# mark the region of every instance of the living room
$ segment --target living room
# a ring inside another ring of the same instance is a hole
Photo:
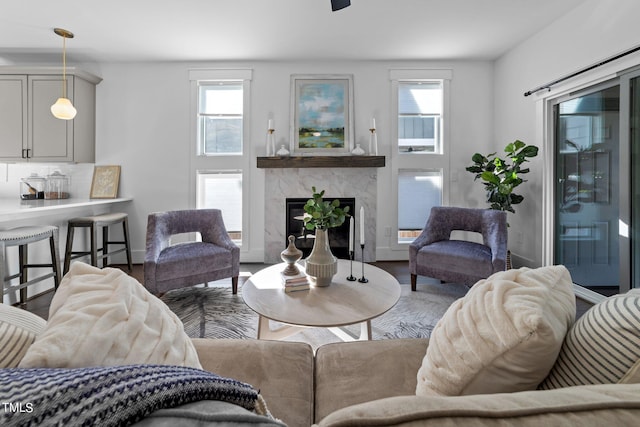
[[[489,57],[468,47],[451,48],[448,54],[443,47],[428,47],[435,51],[420,59],[418,47],[406,55],[397,53],[387,59],[376,53],[367,58],[360,54],[327,47],[320,43],[311,54],[282,52],[279,57],[271,59],[256,53],[258,59],[229,54],[196,60],[165,60],[158,62],[135,59],[93,62],[85,51],[82,31],[67,42],[69,64],[103,78],[96,88],[96,164],[122,165],[119,195],[135,198],[132,203],[119,207],[129,214],[134,258],[138,263],[143,259],[147,213],[157,211],[194,207],[196,203],[194,171],[200,168],[193,153],[194,131],[189,69],[248,69],[253,71],[246,154],[242,156],[225,156],[222,160],[204,165],[207,170],[243,170],[243,222],[242,261],[263,262],[266,247],[264,230],[273,227],[265,216],[255,214],[266,211],[265,169],[256,168],[256,157],[265,155],[266,122],[273,119],[277,144],[289,147],[290,79],[292,74],[353,74],[355,143],[368,147],[369,121],[376,118],[380,154],[386,156],[388,166],[375,169],[377,184],[376,228],[370,240],[376,244],[374,257],[379,260],[406,259],[406,251],[391,238],[397,233],[396,190],[394,184],[398,154],[392,147],[390,69],[449,69],[452,75],[449,104],[450,126],[446,151],[440,162],[443,166],[443,205],[486,207],[483,188],[465,170],[474,152],[488,153],[501,150],[508,143],[518,139],[541,147],[541,155],[531,161],[531,172],[521,190],[525,200],[517,214],[510,216],[509,246],[518,265],[539,266],[549,262],[547,246],[551,237],[545,235],[545,195],[543,176],[551,165],[545,151],[540,92],[524,98],[525,91],[574,72],[634,46],[638,37],[632,25],[624,25],[636,6],[633,1],[615,2],[608,9],[603,2],[576,1],[550,6],[568,9],[554,20],[530,35],[521,34],[520,43],[501,41],[500,56]],[[59,39],[50,29],[42,28],[39,38],[48,48],[44,55],[25,54],[7,42],[2,56],[4,65],[59,64]],[[561,92],[557,87],[577,87],[633,65],[637,56],[631,55],[550,90]],[[339,25],[352,18],[362,6],[355,5],[333,14],[324,6],[306,5],[321,15],[328,25]],[[113,50],[125,49],[124,43],[136,44],[134,35],[113,42]],[[309,182],[307,192],[290,197],[309,197],[311,184],[321,187],[322,183]],[[12,5],[18,17],[24,12],[20,6]],[[353,38],[369,29],[353,30]],[[427,46],[446,43],[427,40]],[[382,31],[399,32],[393,28]]]
[[[268,183],[275,170],[257,167],[257,158],[265,156],[268,121],[272,122],[277,146],[291,149],[292,76],[353,76],[353,142],[368,150],[371,122],[375,118],[379,155],[385,156],[385,167],[351,168],[344,171],[291,170],[285,181],[299,183],[299,187],[282,197],[310,197],[312,185],[327,190],[329,196],[367,195],[367,261],[407,261],[407,246],[398,243],[397,170],[433,168],[433,162],[416,152],[407,164],[395,145],[393,73],[408,70],[425,73],[446,71],[448,84],[447,129],[444,153],[434,162],[442,169],[442,205],[487,208],[484,189],[466,170],[474,153],[500,152],[506,144],[518,139],[540,147],[540,155],[530,160],[527,181],[520,189],[525,201],[509,217],[509,246],[515,266],[537,267],[554,264],[553,191],[548,180],[554,169],[550,108],[553,100],[606,81],[640,65],[640,53],[632,53],[525,97],[524,93],[591,66],[640,45],[640,33],[636,21],[640,8],[636,0],[578,0],[537,2],[533,5],[501,0],[490,1],[490,7],[462,2],[355,0],[345,10],[330,12],[329,0],[261,2],[235,1],[236,8],[220,4],[202,14],[212,16],[219,32],[209,35],[188,27],[198,20],[178,19],[181,9],[200,8],[200,4],[165,5],[172,18],[152,18],[164,8],[161,1],[134,6],[124,2],[111,2],[118,12],[65,0],[53,7],[47,2],[12,2],[4,7],[0,41],[0,65],[8,67],[60,67],[61,40],[51,30],[58,25],[75,32],[75,37],[66,41],[67,65],[100,77],[96,90],[95,165],[120,165],[121,171],[118,196],[132,199],[117,205],[117,210],[128,214],[134,264],[143,263],[148,214],[154,212],[197,207],[197,171],[233,172],[242,174],[242,220],[241,263],[270,263],[286,245],[280,235],[271,241],[269,236],[285,224],[267,204],[280,185]],[[194,72],[250,74],[244,154],[206,159],[196,153],[194,84],[189,75]],[[18,184],[7,177],[27,176],[32,164],[0,163],[0,197],[18,198]],[[60,164],[76,184],[89,182],[91,171],[86,164]],[[473,21],[489,15],[501,16],[505,21],[494,29]],[[108,51],[101,51],[93,32],[108,40]],[[66,220],[59,213],[50,219],[66,231]],[[38,33],[29,43],[23,42],[25,32]],[[25,220],[2,222],[2,228]],[[637,282],[626,283],[627,289],[637,287]],[[494,43],[489,47],[482,41],[485,37]],[[128,53],[138,45],[142,52]]]

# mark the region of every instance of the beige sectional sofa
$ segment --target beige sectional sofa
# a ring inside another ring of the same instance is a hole
[[[553,390],[447,397],[435,396],[431,397],[415,396],[416,373],[421,365],[428,343],[427,339],[403,339],[329,344],[319,348],[315,357],[310,346],[304,343],[249,340],[217,340],[195,339],[194,342],[202,365],[206,369],[247,382],[258,388],[268,404],[272,414],[290,426],[309,426],[316,423],[322,426],[496,426],[515,425],[519,427],[534,426],[579,426],[583,427],[620,426],[637,426],[640,422],[640,384],[617,384],[582,386]]]

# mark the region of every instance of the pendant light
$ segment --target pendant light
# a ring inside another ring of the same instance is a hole
[[[54,28],[54,33],[62,37],[63,39],[63,84],[62,97],[58,98],[55,104],[51,105],[51,111],[54,117],[65,120],[72,120],[76,115],[77,111],[70,101],[67,97],[66,62],[66,39],[75,37],[72,32],[59,28]]]

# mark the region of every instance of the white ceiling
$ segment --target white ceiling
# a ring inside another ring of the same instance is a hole
[[[587,0],[352,0],[350,7],[334,13],[329,0],[3,0],[0,10],[0,64],[16,64],[28,57],[44,61],[59,60],[63,40],[51,31],[57,26],[72,31],[76,37],[67,41],[67,55],[69,62],[155,61],[271,60],[304,59],[324,60],[359,59],[379,60],[450,59],[494,59]]]

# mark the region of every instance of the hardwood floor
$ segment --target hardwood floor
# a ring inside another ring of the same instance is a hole
[[[410,280],[410,275],[407,261],[379,261],[372,264],[386,271],[395,277],[400,284],[409,286]],[[20,307],[34,313],[46,319],[48,318],[49,305],[54,294],[52,290],[30,298]],[[239,280],[240,286],[252,274],[264,268],[266,264],[260,263],[242,263],[240,267],[241,274]],[[577,309],[577,318],[586,312],[593,304],[576,297]],[[142,264],[134,264],[133,269],[130,275],[142,283],[144,279]],[[434,279],[418,276],[418,285],[437,282]],[[126,265],[116,265],[115,267],[120,268],[126,272]]]

